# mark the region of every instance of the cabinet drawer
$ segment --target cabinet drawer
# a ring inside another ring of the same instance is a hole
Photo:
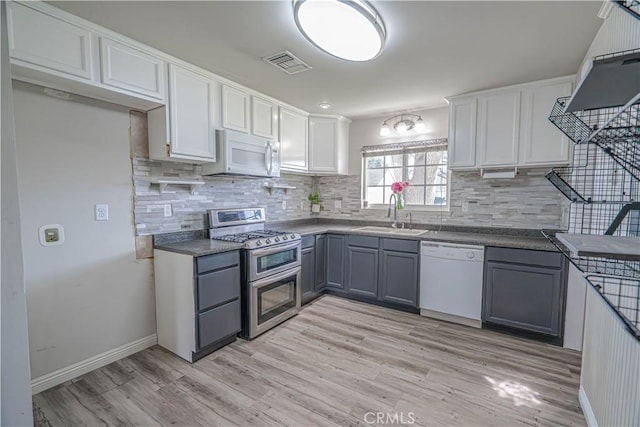
[[[563,264],[563,256],[558,252],[539,251],[535,250],[518,249],[487,247],[486,252],[486,260],[505,262],[529,265],[534,265],[558,268],[561,268]]]
[[[303,249],[306,248],[313,247],[315,243],[315,236],[304,236],[303,238],[302,236],[301,244]]]
[[[200,349],[221,339],[240,331],[241,327],[240,306],[240,301],[237,300],[210,310],[198,315],[198,346]]]
[[[199,274],[210,271],[238,265],[240,260],[238,251],[233,251],[224,253],[205,256],[196,258],[197,272]]]
[[[239,297],[240,291],[240,268],[238,266],[216,271],[197,277],[198,310],[201,311],[214,306]]]
[[[379,242],[379,238],[377,237],[366,236],[354,235],[348,235],[348,246],[355,246],[373,248],[378,248]]]
[[[401,252],[415,253],[419,253],[420,242],[419,241],[399,239],[382,238],[382,246],[384,250],[391,250]]]

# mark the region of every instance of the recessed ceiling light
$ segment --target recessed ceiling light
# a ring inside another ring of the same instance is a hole
[[[317,47],[329,54],[336,57],[352,61],[366,61],[376,58],[383,50],[386,37],[386,30],[384,24],[377,11],[366,0],[293,0],[294,16],[297,27],[308,40]]]
[[[325,109],[325,110],[331,107],[331,104],[324,102],[323,102],[319,104],[320,108]]]

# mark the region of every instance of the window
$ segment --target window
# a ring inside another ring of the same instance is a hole
[[[363,198],[371,206],[387,204],[392,191],[390,187],[393,182],[406,181],[411,183],[405,192],[405,201],[408,206],[447,206],[448,200],[447,139],[442,139],[404,143],[363,147]]]

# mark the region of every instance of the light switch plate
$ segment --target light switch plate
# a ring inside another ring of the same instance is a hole
[[[337,209],[341,209],[342,207],[342,201],[340,200],[335,200],[334,203],[334,208]]]
[[[285,210],[287,209],[287,203],[284,199],[282,202],[282,209]]]
[[[95,220],[98,221],[108,221],[109,219],[109,213],[108,204],[96,204],[95,207]]]
[[[40,244],[43,246],[55,246],[63,244],[65,240],[64,229],[60,224],[48,224],[40,227],[38,231]]]
[[[171,204],[165,204],[164,207],[164,217],[171,217],[172,215],[172,208]]]

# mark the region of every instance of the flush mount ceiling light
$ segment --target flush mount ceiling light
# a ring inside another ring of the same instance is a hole
[[[380,55],[384,47],[386,36],[385,26],[377,11],[366,0],[293,0],[294,16],[297,27],[308,40],[318,48],[335,57],[352,61],[367,61],[375,58]]]
[[[397,134],[404,134],[414,130],[418,132],[422,132],[427,128],[421,116],[413,114],[400,114],[402,115],[397,115],[390,118],[386,119],[380,129],[379,136],[387,136],[391,134],[392,130]]]
[[[331,104],[326,102],[321,102],[323,103],[318,104],[320,108],[325,109],[325,110],[330,108],[331,106]]]

